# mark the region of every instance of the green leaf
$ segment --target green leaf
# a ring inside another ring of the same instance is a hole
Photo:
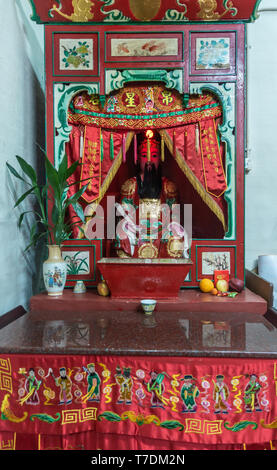
[[[18,223],[19,228],[21,227],[23,220],[23,219],[25,215],[26,214],[31,212],[33,211],[26,211],[22,213],[21,212]]]
[[[71,165],[67,168],[66,175],[66,180],[75,172],[77,168],[80,164],[78,160],[76,161]]]
[[[98,420],[101,421],[103,417],[104,418],[108,420],[108,421],[117,422],[121,421],[121,417],[117,414],[113,412],[105,411],[107,412],[105,412],[98,416]]]
[[[31,188],[22,195],[16,202],[14,207],[17,207],[27,196],[33,192],[36,187],[37,186],[34,186]]]
[[[54,204],[52,209],[51,218],[54,225],[56,225],[58,223],[59,217],[59,211],[56,205],[57,204]]]
[[[179,431],[182,431],[184,428],[183,424],[182,424],[178,421],[173,420],[169,420],[161,423],[160,426],[167,429],[173,429],[180,428]]]
[[[30,183],[28,182],[20,175],[19,174],[15,168],[7,162],[6,163],[6,164],[10,172],[16,177],[27,184],[30,185]]]
[[[58,172],[47,157],[45,157],[46,172],[49,182],[52,187],[54,192],[57,199],[60,200],[61,196],[61,191],[59,179]]]
[[[44,413],[38,414],[34,414],[30,416],[30,420],[33,421],[34,421],[35,418],[48,423],[53,423],[59,420],[61,415],[60,414],[58,411],[56,414],[57,417],[56,418],[48,414]]]
[[[84,223],[85,223],[85,218],[83,209],[81,205],[77,202],[76,203],[72,203],[73,208],[80,220]]]
[[[71,197],[67,199],[66,207],[67,207],[71,204],[75,204],[85,191],[86,190],[88,185],[86,185],[83,187],[72,196]]]
[[[66,154],[65,154],[59,166],[58,171],[58,175],[60,180],[65,182],[67,178],[66,174],[67,172],[67,158]]]
[[[21,168],[26,175],[30,178],[33,183],[33,184],[37,184],[37,176],[35,171],[32,166],[27,163],[24,159],[19,156],[16,156],[16,157]]]
[[[253,430],[257,429],[258,425],[256,422],[250,421],[248,421],[244,420],[246,421],[241,421],[233,424],[233,426],[230,426],[228,422],[224,423],[224,427],[228,430],[235,432],[237,432],[245,429],[246,427],[251,426]]]

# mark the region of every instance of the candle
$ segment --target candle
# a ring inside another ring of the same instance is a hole
[[[162,133],[161,142],[161,161],[164,162],[164,156],[165,158],[164,151],[164,136]]]

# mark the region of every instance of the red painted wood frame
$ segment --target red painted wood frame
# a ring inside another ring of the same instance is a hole
[[[245,117],[245,92],[244,88],[245,68],[245,24],[235,24],[159,25],[159,33],[162,38],[164,34],[170,36],[175,33],[177,37],[183,36],[183,54],[179,49],[176,58],[171,57],[161,60],[157,57],[143,57],[139,60],[126,57],[120,61],[110,62],[110,50],[107,46],[107,40],[113,33],[117,38],[123,34],[130,37],[144,34],[148,37],[152,32],[157,38],[157,25],[95,25],[45,25],[46,100],[47,104],[47,150],[50,160],[54,161],[54,145],[55,131],[53,123],[54,117],[53,87],[55,83],[99,83],[99,95],[105,95],[105,70],[113,68],[120,69],[167,69],[182,68],[184,73],[183,91],[188,94],[190,84],[205,83],[214,84],[219,82],[234,83],[235,87],[235,151],[234,162],[236,169],[235,184],[236,188],[235,199],[235,236],[233,240],[215,239],[193,239],[191,250],[191,258],[193,262],[190,278],[184,283],[184,287],[194,287],[198,285],[198,280],[201,276],[197,264],[196,246],[214,247],[225,246],[227,251],[229,246],[235,247],[235,270],[237,277],[244,279],[244,139]],[[54,74],[55,43],[54,38],[56,34],[69,36],[69,33],[78,34],[78,37],[91,35],[98,38],[97,50],[98,68],[94,67],[91,73],[74,72],[69,76],[68,71],[64,74]],[[191,55],[195,53],[195,36],[210,37],[217,35],[230,38],[231,51],[230,68],[224,72],[222,69],[205,71],[197,70],[190,65]]]

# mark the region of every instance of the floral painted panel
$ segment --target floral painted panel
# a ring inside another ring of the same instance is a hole
[[[161,56],[173,56],[178,55],[178,38],[137,38],[111,38],[111,57],[128,57]]]
[[[230,273],[231,267],[230,252],[228,251],[224,252],[220,251],[221,252],[202,252],[202,275],[213,275],[215,269],[216,270],[229,270]]]
[[[230,69],[230,38],[227,37],[223,38],[206,38],[202,37],[196,39],[196,70],[211,69]]]
[[[93,39],[82,39],[62,38],[59,42],[59,47],[60,57],[59,66],[60,70],[93,70]]]
[[[64,259],[67,263],[67,274],[70,275],[88,275],[90,272],[90,255],[89,251],[66,251],[62,254]]]

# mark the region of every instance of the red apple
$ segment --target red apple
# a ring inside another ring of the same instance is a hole
[[[229,287],[228,282],[226,280],[222,279],[217,281],[216,286],[217,290],[221,292],[227,292]]]
[[[230,284],[230,289],[237,292],[241,292],[244,288],[244,281],[240,280],[242,279],[235,278],[231,278],[230,281],[229,286]]]

